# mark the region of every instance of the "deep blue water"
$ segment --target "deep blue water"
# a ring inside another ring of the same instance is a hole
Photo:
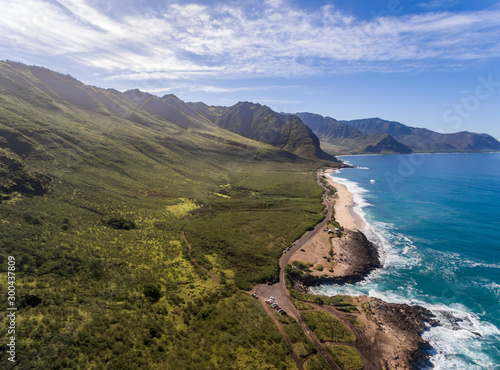
[[[435,352],[431,359],[437,369],[500,369],[500,153],[476,154],[422,154],[383,156],[352,156],[340,158],[359,168],[342,170],[332,176],[355,194],[356,210],[367,220],[367,227],[364,231],[380,248],[385,268],[376,271],[361,283],[342,286],[324,285],[314,290],[318,293],[331,295],[340,293],[361,294],[378,297],[391,302],[420,304],[428,308],[437,316],[442,325],[424,332],[424,338],[429,340]]]

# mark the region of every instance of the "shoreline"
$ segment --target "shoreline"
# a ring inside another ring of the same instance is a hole
[[[311,293],[310,287],[322,284],[338,284],[355,283],[363,280],[374,270],[383,267],[380,261],[378,248],[368,240],[363,232],[367,225],[363,218],[354,211],[354,195],[345,186],[334,181],[328,174],[334,172],[334,169],[319,170],[318,176],[326,179],[328,185],[336,189],[336,193],[327,195],[327,200],[332,206],[335,212],[326,224],[326,229],[319,230],[315,236],[302,245],[302,249],[291,256],[290,262],[301,262],[310,266],[307,280],[292,281],[294,290]],[[363,295],[353,297],[360,314],[352,313],[346,316],[334,310],[329,311],[338,318],[345,319],[350,315],[363,323],[363,327],[352,327],[359,339],[357,346],[365,360],[365,364],[371,363],[374,368],[382,367],[382,360],[388,368],[412,368],[416,363],[427,367],[430,346],[428,342],[422,338],[422,333],[430,326],[439,325],[430,311],[418,305],[413,305],[389,303],[379,299]],[[339,231],[333,232],[332,225],[341,225]]]
[[[354,195],[343,185],[335,182],[327,174],[334,172],[333,168],[319,171],[318,176],[327,180],[327,185],[337,189],[333,193],[326,195],[326,199],[332,206],[334,212],[323,229],[318,231],[310,240],[303,244],[302,248],[291,256],[290,263],[299,262],[308,264],[311,268],[306,285],[311,286],[316,286],[323,283],[334,283],[338,284],[355,283],[363,280],[374,270],[381,267],[380,256],[377,247],[367,239],[363,231],[367,225],[361,216],[354,211]]]
[[[349,191],[346,186],[335,181],[327,174],[333,173],[333,170],[326,170],[321,172],[320,171],[320,176],[324,176],[329,184],[337,190],[334,203],[335,215],[335,219],[342,227],[349,229],[356,229],[360,231],[364,230],[366,227],[366,223],[360,215],[353,209],[356,204],[354,201],[354,194]]]

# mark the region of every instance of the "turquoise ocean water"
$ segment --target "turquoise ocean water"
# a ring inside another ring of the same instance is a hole
[[[355,295],[364,294],[396,303],[419,304],[431,310],[440,322],[441,326],[430,328],[423,335],[433,347],[431,361],[436,369],[500,369],[500,153],[475,154],[422,154],[383,156],[348,156],[340,159],[358,168],[342,170],[332,176],[355,194],[356,210],[368,222],[364,234],[379,246],[384,268],[377,270],[361,283],[341,286],[325,285],[315,288],[315,292],[330,295],[346,293]]]

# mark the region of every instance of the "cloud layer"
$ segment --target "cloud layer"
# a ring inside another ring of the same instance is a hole
[[[24,0],[20,2],[0,0],[0,44],[13,55],[49,56],[67,60],[80,66],[94,68],[97,73],[106,74],[112,79],[145,80],[198,78],[202,76],[221,78],[262,77],[270,76],[285,77],[366,71],[399,71],[459,68],[472,60],[485,59],[496,59],[500,57],[500,10],[458,13],[434,12],[408,16],[382,17],[368,21],[363,21],[344,14],[329,5],[313,11],[288,5],[280,0],[252,1],[231,6],[228,1],[213,5],[165,3],[160,7],[137,10],[121,8],[119,2],[109,9],[100,8],[84,0]],[[119,13],[113,12],[112,8],[119,8]]]

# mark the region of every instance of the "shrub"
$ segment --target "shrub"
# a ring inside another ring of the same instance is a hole
[[[353,332],[340,321],[332,316],[325,312],[319,311],[315,312],[301,312],[300,314],[306,323],[307,326],[315,333],[319,340],[323,342],[327,341],[351,343],[355,343],[356,338]]]
[[[30,213],[25,213],[23,216],[23,217],[25,221],[26,222],[33,225],[42,225],[43,223],[37,216]]]
[[[113,217],[109,217],[106,221],[106,224],[116,229],[121,229],[126,230],[135,229],[136,227],[135,223],[132,221],[119,217],[111,216]]]
[[[150,299],[153,302],[158,302],[161,297],[161,289],[157,284],[151,283],[145,283],[143,287],[143,292],[146,298]]]
[[[323,271],[324,267],[323,269],[323,266],[320,264],[317,265],[313,268],[318,271]]]

